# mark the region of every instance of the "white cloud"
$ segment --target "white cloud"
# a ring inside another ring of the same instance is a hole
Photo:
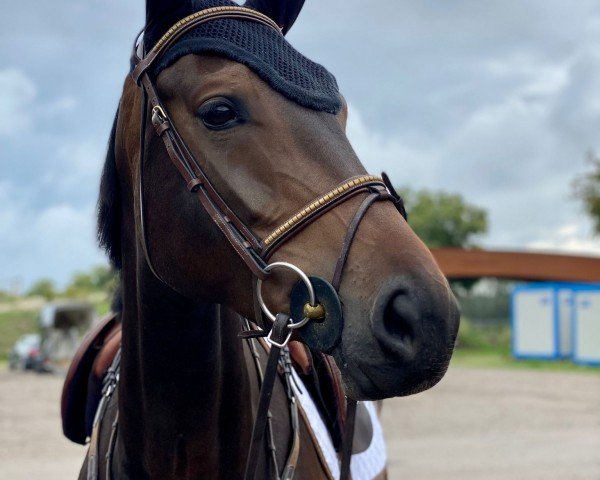
[[[348,133],[359,155],[371,173],[387,170],[396,184],[455,191],[490,211],[491,231],[485,243],[498,248],[563,248],[596,252],[596,243],[589,235],[589,222],[570,194],[571,179],[584,169],[584,153],[589,149],[600,151],[598,128],[600,124],[600,8],[597,0],[525,0],[511,3],[468,0],[459,3],[378,1],[378,9],[366,9],[360,0],[309,1],[289,37],[297,48],[333,71],[351,105]],[[106,141],[128,64],[130,44],[143,17],[143,4],[135,0],[100,2],[75,7],[73,2],[35,0],[13,5],[0,16],[0,44],[15,45],[0,52],[0,76],[0,136],[11,140],[0,142],[0,270],[0,277],[52,275],[65,280],[72,271],[102,259],[96,248],[93,231],[95,198]],[[74,7],[81,22],[72,22]]]
[[[484,207],[489,211],[490,233],[482,241],[491,248],[537,249],[600,254],[600,242],[591,237],[589,220],[584,216],[570,194],[571,182],[575,172],[572,164],[583,164],[583,155],[575,148],[566,149],[575,159],[558,169],[566,146],[550,134],[552,127],[550,118],[555,97],[544,103],[529,103],[519,93],[522,87],[516,87],[515,93],[508,99],[495,104],[482,106],[451,134],[434,148],[407,139],[395,138],[368,127],[360,113],[351,105],[349,109],[348,135],[359,157],[370,172],[377,173],[385,168],[397,185],[406,185],[417,188],[443,189],[461,193],[468,201]]]
[[[552,63],[547,61],[543,61],[530,54],[522,52],[512,52],[506,57],[499,58],[497,57],[484,59],[482,67],[486,71],[497,78],[502,79],[517,80],[520,84],[515,93],[526,96],[551,95],[557,93],[560,89],[564,87],[568,80],[568,65],[564,62]]]
[[[58,117],[72,112],[78,104],[77,100],[72,94],[45,101],[39,101],[39,90],[32,78],[19,69],[14,67],[0,69],[0,135],[9,136],[19,136],[30,135],[32,127],[39,118],[48,122],[53,121]]]
[[[533,250],[556,252],[564,252],[578,254],[600,255],[600,241],[591,237],[589,230],[577,223],[566,224],[557,229],[545,239],[539,239],[528,243],[527,247]]]
[[[67,204],[59,204],[51,205],[39,210],[29,208],[28,203],[19,193],[18,189],[4,181],[0,186],[0,270],[0,287],[14,282],[15,278],[19,278],[21,284],[26,286],[38,278],[47,277],[56,279],[62,285],[69,279],[71,273],[101,263],[105,263],[104,257],[96,246],[95,233],[95,214],[93,205],[78,206]]]
[[[33,81],[19,69],[12,67],[0,70],[0,135],[9,135],[22,132],[30,127],[33,121],[33,104],[37,95],[37,89]]]
[[[96,187],[99,183],[100,174],[104,159],[106,147],[104,141],[81,140],[70,142],[58,146],[55,154],[56,158],[53,165],[49,165],[41,179],[44,188],[51,189],[58,193],[72,197],[77,196],[83,191],[87,193],[91,192],[96,193]],[[92,199],[89,195],[88,201]]]
[[[361,114],[353,105],[349,103],[348,107],[349,111],[347,127],[347,135],[358,156],[367,169],[375,174],[385,170],[391,175],[393,180],[403,185],[418,181],[417,185],[424,185],[430,182],[435,175],[436,160],[434,152],[430,154],[423,148],[409,146],[409,142],[388,134],[380,133],[366,124]]]
[[[64,96],[50,102],[42,107],[39,114],[50,119],[58,115],[61,115],[73,112],[73,110],[77,107],[79,103],[74,96]]]

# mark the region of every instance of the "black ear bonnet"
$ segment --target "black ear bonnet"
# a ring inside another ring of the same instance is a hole
[[[323,67],[307,58],[292,47],[283,35],[266,26],[256,22],[232,19],[218,19],[200,25],[185,34],[157,60],[151,72],[154,77],[185,55],[192,54],[210,53],[229,58],[249,67],[272,88],[286,97],[304,107],[336,114],[341,109],[341,100],[337,83],[334,76]],[[219,6],[237,6],[238,4],[229,0],[195,0],[190,3],[190,11],[177,13],[185,16],[207,8]],[[144,38],[144,42],[147,52],[157,42],[164,33],[164,22],[159,22],[160,26],[152,28],[155,24],[149,23]],[[182,17],[173,20],[174,23]]]

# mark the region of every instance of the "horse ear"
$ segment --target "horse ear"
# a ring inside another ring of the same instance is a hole
[[[302,8],[305,0],[247,0],[244,6],[247,7],[252,8],[266,15],[276,22],[281,28],[284,35],[287,33],[294,23]]]
[[[146,23],[144,33],[144,41],[146,50],[149,50],[168,29],[179,20],[190,14],[191,4],[190,0],[146,0]]]

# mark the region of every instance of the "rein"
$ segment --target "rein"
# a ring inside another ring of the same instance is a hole
[[[149,70],[157,59],[185,33],[203,23],[217,19],[234,19],[260,23],[282,34],[280,29],[272,19],[252,9],[234,5],[201,10],[181,20],[171,27],[148,53],[144,53],[143,42],[138,38],[132,56],[133,66],[132,77],[142,90],[142,112],[140,132],[140,155],[138,175],[141,245],[149,268],[158,279],[165,283],[154,267],[148,246],[144,221],[143,170],[145,158],[146,123],[149,110],[152,125],[163,142],[170,159],[183,178],[190,193],[194,194],[233,248],[255,277],[255,298],[257,306],[257,321],[263,314],[274,322],[270,330],[246,331],[239,336],[248,340],[262,335],[271,346],[266,371],[262,377],[258,409],[254,423],[244,480],[254,480],[266,428],[270,423],[269,405],[279,364],[290,369],[287,345],[295,329],[308,346],[312,346],[303,333],[310,328],[312,320],[328,319],[325,303],[319,303],[319,295],[336,297],[331,300],[339,306],[339,332],[327,352],[340,341],[343,316],[337,294],[350,249],[361,222],[369,209],[376,201],[391,200],[402,216],[406,218],[403,202],[384,173],[381,177],[366,175],[350,178],[297,212],[263,239],[259,239],[230,208],[217,191],[175,128],[149,74]],[[317,277],[308,277],[297,267],[285,262],[267,263],[272,254],[304,228],[332,209],[360,194],[367,194],[357,210],[347,230],[337,262],[331,284]],[[275,268],[290,269],[299,275],[308,293],[308,301],[304,304],[302,320],[282,313],[272,314],[262,300],[261,284]],[[356,401],[348,399],[341,453],[341,480],[349,480]],[[293,446],[281,478],[275,461],[277,479],[292,479],[298,455],[296,441]],[[98,471],[96,457],[88,466],[88,475]],[[316,294],[316,280],[325,285],[325,293]]]

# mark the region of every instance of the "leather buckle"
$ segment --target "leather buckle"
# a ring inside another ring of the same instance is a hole
[[[151,118],[152,122],[155,126],[157,126],[165,122],[168,118],[166,113],[163,108],[159,105],[157,105],[152,108],[152,114]]]

